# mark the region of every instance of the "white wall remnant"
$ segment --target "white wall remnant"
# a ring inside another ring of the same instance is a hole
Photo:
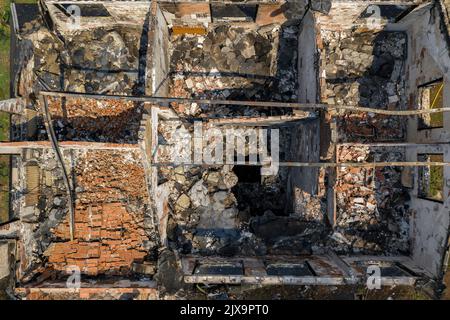
[[[438,7],[432,4],[428,4],[418,8],[407,16],[398,27],[405,29],[408,35],[408,55],[407,66],[408,82],[407,93],[410,108],[419,108],[420,94],[419,86],[442,78],[444,86],[443,99],[444,107],[448,107],[450,102],[450,66],[449,45],[446,35],[443,31],[443,23]],[[444,199],[442,203],[420,198],[418,192],[419,168],[414,169],[414,186],[410,192],[411,198],[411,208],[413,212],[410,223],[411,227],[410,233],[412,246],[411,251],[412,257],[415,263],[424,269],[435,278],[439,278],[443,271],[443,262],[447,247],[450,224],[450,197],[450,168],[444,166],[443,173],[443,191]],[[443,127],[430,129],[418,130],[418,117],[408,119],[408,142],[428,144],[439,143],[439,146],[425,146],[407,150],[407,161],[417,161],[418,154],[443,154],[444,161],[450,161],[450,113],[446,112],[443,116]]]

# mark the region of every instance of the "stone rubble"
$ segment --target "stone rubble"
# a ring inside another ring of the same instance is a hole
[[[319,181],[320,195],[314,195],[296,188],[294,208],[286,208],[288,169],[281,168],[275,177],[257,177],[260,181],[244,182],[237,166],[224,165],[216,167],[182,166],[158,168],[158,184],[163,184],[170,189],[167,234],[170,248],[180,254],[224,255],[301,255],[324,252],[329,249],[344,254],[408,254],[408,196],[401,184],[401,171],[397,168],[339,168],[336,190],[338,216],[334,232],[326,222],[326,202],[324,198],[325,172],[321,171]],[[138,151],[78,151],[64,155],[75,163],[72,173],[76,194],[76,241],[70,241],[66,193],[61,172],[51,151],[36,151],[32,158],[38,162],[45,178],[38,209],[28,209],[21,218],[25,229],[22,269],[26,281],[48,267],[62,274],[70,264],[79,266],[88,277],[103,274],[111,276],[153,274],[156,270],[150,262],[155,256],[156,236],[147,221],[151,206],[147,189],[142,157]],[[206,99],[297,101],[297,74],[298,26],[239,27],[221,25],[210,28],[205,36],[171,36],[170,53],[169,96]],[[36,22],[25,27],[24,37],[33,43],[33,70],[50,89],[89,93],[128,95],[142,93],[138,77],[140,30],[121,27],[76,33],[62,43]],[[406,34],[399,32],[343,32],[322,30],[321,68],[323,100],[329,104],[356,105],[374,108],[405,109],[404,66],[406,55]],[[49,100],[49,106],[58,140],[137,143],[140,123],[144,109],[142,105],[131,102],[66,98]],[[183,127],[191,133],[191,118],[251,116],[290,114],[293,110],[172,103],[170,107],[177,120],[160,120],[158,130],[158,156],[161,162],[174,153],[174,130]],[[338,122],[339,142],[404,140],[404,127],[399,118],[367,114],[352,114],[341,112]],[[338,151],[338,161],[404,161],[404,151],[342,146]],[[160,267],[177,262],[171,252],[161,255]],[[43,133],[38,139],[48,139]]]
[[[57,241],[51,244],[44,254],[48,257],[48,263],[53,269],[63,272],[67,266],[78,266],[85,274],[90,275],[104,274],[113,275],[131,274],[133,263],[142,262],[147,258],[154,245],[151,240],[153,236],[151,230],[145,227],[144,221],[148,207],[148,195],[146,191],[144,172],[138,152],[90,151],[78,151],[75,157],[75,173],[77,190],[77,198],[75,202],[75,240],[70,242],[68,217],[52,230]]]
[[[44,29],[40,29],[31,33],[27,37],[33,40],[35,59],[35,71],[47,86],[53,90],[83,93],[118,94],[126,94],[130,95],[137,91],[139,62],[138,57],[140,37],[140,30],[120,27],[116,30],[96,29],[92,31],[81,31],[64,40],[66,42],[56,41],[54,36]]]
[[[209,99],[262,100],[296,101],[297,76],[296,65],[297,39],[298,27],[293,26],[281,29],[278,25],[271,25],[255,29],[222,25],[213,28],[204,36],[173,36],[171,40],[171,68],[173,75],[169,96]],[[287,179],[285,169],[276,177],[265,177],[260,184],[252,183],[241,183],[232,165],[215,168],[176,167],[171,170],[159,169],[162,180],[173,185],[171,200],[173,213],[170,219],[170,240],[177,244],[173,247],[184,253],[220,254],[227,255],[242,253],[254,255],[267,253],[266,243],[249,231],[249,220],[252,215],[262,215],[264,211],[270,209],[279,214],[284,214],[283,182]],[[199,117],[260,116],[291,112],[288,110],[268,110],[240,107],[218,106],[213,109],[209,106],[198,105],[172,104],[174,110],[180,118]],[[160,121],[158,131],[162,144],[158,155],[160,160],[174,154],[165,147],[176,145],[172,134],[173,130],[186,125],[180,121]],[[248,156],[248,147],[245,152]]]
[[[64,157],[75,164],[73,173],[76,189],[75,212],[75,241],[70,241],[69,218],[67,203],[67,196],[61,170],[51,149],[37,149],[27,156],[27,163],[39,166],[39,174],[46,182],[40,185],[38,207],[27,207],[21,220],[23,224],[22,236],[24,241],[20,272],[22,281],[27,281],[47,268],[51,268],[56,274],[65,277],[67,266],[78,266],[83,273],[90,276],[101,274],[116,275],[131,275],[134,269],[133,263],[142,262],[147,259],[153,260],[152,251],[155,245],[155,237],[154,230],[147,228],[144,223],[149,210],[148,197],[146,190],[144,173],[139,152],[96,151],[68,150],[64,152]]]
[[[406,58],[406,35],[401,32],[341,31],[321,30],[322,41],[321,50],[322,99],[325,103],[376,108],[386,108],[390,110],[406,110],[404,65]],[[340,253],[381,254],[409,254],[408,233],[408,196],[401,184],[401,169],[392,167],[379,168],[341,168],[337,170],[337,183],[335,187],[337,206],[337,218],[335,230],[324,244]],[[405,130],[404,123],[400,117],[387,116],[370,113],[352,113],[338,110],[333,116],[337,119],[338,142],[368,142],[405,141]],[[404,150],[362,147],[345,145],[338,148],[337,160],[341,162],[404,161],[405,157]]]
[[[373,32],[337,31],[321,30],[323,41],[321,55],[322,76],[325,80],[322,94],[325,102],[331,104],[357,106],[373,108],[387,108],[391,110],[397,110],[406,109],[405,92],[404,65],[406,58],[406,35],[401,32]],[[342,111],[338,120],[338,128],[342,142],[354,142],[364,140],[369,141],[404,138],[403,125],[400,117],[389,117],[365,113],[349,115]]]
[[[338,173],[338,181],[336,186],[337,200],[337,231],[341,240],[335,238],[336,242],[341,243],[340,249],[344,251],[350,247],[353,252],[360,253],[378,253],[407,254],[409,250],[408,219],[408,194],[401,185],[401,170],[396,167],[385,167],[381,168],[339,168]],[[405,161],[405,154],[400,149],[393,152],[392,148],[381,148],[355,147],[346,146],[339,149],[339,162]]]
[[[50,98],[48,103],[56,134],[59,141],[89,141],[119,143],[137,143],[141,117],[144,111],[142,105],[134,102],[117,100],[97,100],[81,98],[68,98],[63,100],[59,98]]]
[[[171,41],[171,69],[174,74],[170,95],[178,97],[184,97],[237,100],[261,100],[296,101],[297,71],[291,66],[296,66],[297,38],[298,29],[292,26],[281,30],[279,26],[266,26],[255,30],[245,28],[222,25],[211,29],[206,36],[194,37],[186,35],[174,37]],[[176,105],[178,113],[193,116],[197,116],[207,112],[209,116],[218,115],[222,117],[233,115],[258,116],[262,113],[275,112],[271,110],[259,112],[251,108],[242,108],[218,107],[213,110],[208,109],[204,106],[190,105],[192,106]]]

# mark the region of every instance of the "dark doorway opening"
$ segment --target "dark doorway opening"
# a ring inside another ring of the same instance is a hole
[[[258,183],[258,185],[261,181],[261,166],[255,165],[256,166],[248,165],[235,165],[233,169],[234,173],[237,175],[238,179],[239,182],[244,183]]]

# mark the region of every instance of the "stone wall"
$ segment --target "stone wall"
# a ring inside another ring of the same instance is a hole
[[[372,5],[382,5],[384,1],[388,4],[403,5],[414,5],[430,1],[428,0],[399,0],[394,3],[392,1],[383,0],[379,1],[363,0],[352,1],[346,0],[332,0],[325,3],[330,3],[326,11],[318,12],[316,13],[318,25],[323,29],[338,31],[346,31],[352,29],[356,29],[360,28],[361,30],[376,29],[381,30],[392,21],[384,18],[381,11],[374,7],[371,7],[368,18],[361,18],[360,15],[365,9]]]
[[[160,8],[158,6],[156,15],[154,18],[155,21],[154,26],[154,32],[152,60],[153,65],[152,68],[152,85],[153,83],[152,95],[160,97],[164,97],[168,96],[169,74],[170,70],[169,61],[169,29]]]
[[[9,100],[4,100],[0,101],[0,111],[2,112],[18,114],[22,114],[23,113],[26,106],[26,103],[24,99],[7,99]]]
[[[450,95],[450,80],[448,76],[450,67],[449,47],[440,14],[436,6],[428,5],[412,13],[406,18],[402,25],[407,31],[409,39],[409,51],[407,66],[409,76],[408,81],[409,85],[406,93],[409,99],[410,108],[418,108],[419,98],[418,86],[437,79],[442,78],[444,83],[443,92],[444,107],[449,107]],[[410,191],[411,197],[411,207],[414,211],[411,221],[411,231],[412,257],[417,265],[425,269],[433,276],[437,278],[441,276],[445,253],[448,243],[448,236],[450,228],[449,213],[450,209],[449,186],[450,170],[445,166],[443,178],[443,189],[444,199],[443,203],[429,201],[418,197],[418,167],[412,173],[413,187]],[[407,161],[417,161],[417,155],[421,153],[442,153],[445,161],[449,161],[449,150],[446,145],[450,140],[450,113],[443,113],[443,128],[418,130],[418,121],[417,117],[408,120],[408,141],[422,144],[444,143],[444,146],[423,146],[411,149],[407,154]]]
[[[306,103],[314,103],[318,102],[319,89],[318,86],[318,78],[319,74],[318,65],[319,56],[316,43],[317,33],[314,15],[309,11],[304,18],[300,27],[298,46],[298,56],[299,95],[298,93],[299,102]]]

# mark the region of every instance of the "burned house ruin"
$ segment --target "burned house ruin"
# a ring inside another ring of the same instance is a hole
[[[447,267],[450,229],[450,2],[417,0],[375,1],[75,1],[41,0],[35,5],[12,4],[11,100],[0,101],[0,109],[11,114],[11,141],[0,143],[0,153],[11,157],[9,211],[0,221],[0,282],[8,296],[23,299],[63,298],[156,299],[194,284],[311,285],[330,286],[365,284],[369,265],[381,268],[381,285],[422,286],[438,296]],[[73,289],[66,282],[77,274],[81,286]]]

